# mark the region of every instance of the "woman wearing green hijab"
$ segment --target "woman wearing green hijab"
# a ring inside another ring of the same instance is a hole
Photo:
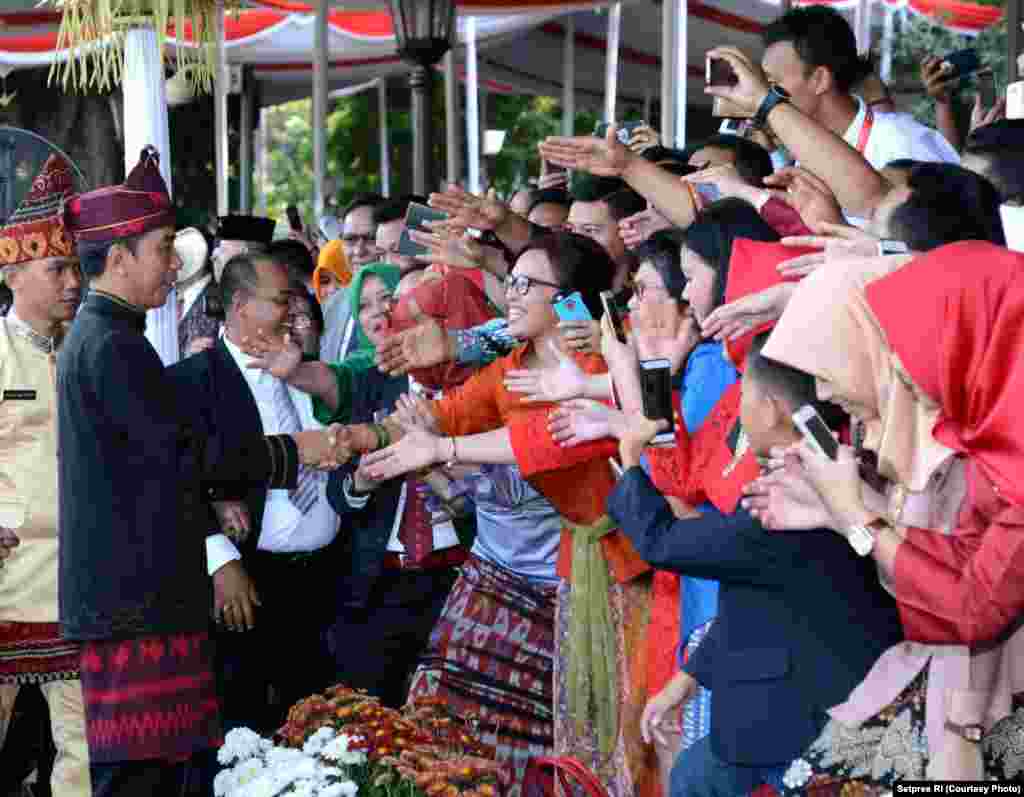
[[[450,520],[431,513],[425,502],[429,489],[418,476],[402,477],[379,483],[368,481],[355,460],[330,475],[327,498],[343,522],[337,542],[338,578],[334,581],[336,618],[328,633],[328,646],[335,659],[335,681],[365,690],[396,709],[404,703],[408,683],[455,579],[456,569],[469,556]],[[312,395],[317,418],[324,423],[372,423],[376,413],[391,414],[400,395],[410,390],[408,377],[389,377],[374,365],[374,349],[389,332],[391,297],[400,277],[399,268],[381,263],[363,267],[349,286],[353,322],[348,349],[351,353],[340,363],[302,362],[287,373],[275,362],[275,374]]]

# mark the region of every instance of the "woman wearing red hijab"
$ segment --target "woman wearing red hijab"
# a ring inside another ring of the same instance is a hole
[[[1011,774],[1020,764],[1015,746],[998,742],[1009,731],[1013,697],[1024,690],[1018,666],[1024,632],[1009,633],[1024,610],[1024,428],[1013,403],[1023,386],[1024,257],[987,243],[967,242],[947,246],[839,290],[858,264],[813,275],[798,290],[765,349],[765,355],[815,375],[820,396],[838,402],[862,423],[865,447],[877,452],[879,473],[891,482],[884,497],[861,484],[855,459],[845,447],[836,462],[818,456],[805,445],[795,450],[805,468],[785,474],[804,473],[819,497],[830,526],[849,538],[861,555],[873,555],[883,582],[897,601],[907,642],[887,652],[845,703],[830,710],[836,723],[787,774],[787,788],[836,793],[851,777],[870,793],[887,790],[891,778],[981,780],[986,770]],[[782,517],[795,506],[779,497],[787,490],[778,485],[754,498],[754,510],[769,527],[799,527]],[[812,321],[829,330],[828,336],[808,336]]]

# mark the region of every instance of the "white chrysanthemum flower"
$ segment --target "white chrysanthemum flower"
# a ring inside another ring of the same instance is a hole
[[[355,797],[358,791],[357,785],[351,781],[343,782],[320,788],[319,797]]]
[[[275,797],[281,790],[282,786],[272,774],[265,773],[236,791],[231,797]]]
[[[314,779],[317,773],[318,765],[317,761],[313,758],[302,756],[302,757],[286,764],[276,766],[272,772],[282,786],[287,785],[295,781]]]
[[[281,747],[273,747],[266,753],[265,758],[268,766],[276,769],[278,768],[291,766],[308,757],[300,750]]]
[[[312,780],[300,780],[294,782],[291,786],[291,790],[285,794],[289,797],[318,797],[317,783]]]
[[[794,760],[787,770],[783,778],[783,782],[786,787],[792,789],[802,788],[810,779],[812,774],[812,769],[809,763],[803,758]]]
[[[325,727],[320,729],[308,738],[303,747],[303,752],[308,755],[315,755],[319,753],[327,743],[335,738],[335,732],[333,728]]]
[[[341,779],[346,777],[346,773],[341,769],[337,767],[327,766],[322,765],[318,771],[318,777],[321,783],[326,783],[330,779]]]
[[[225,769],[216,775],[213,785],[215,797],[226,797],[237,788],[237,782],[233,770],[229,769]]]
[[[218,762],[225,765],[255,757],[264,749],[261,737],[253,731],[247,728],[237,728],[228,732],[224,739],[224,743],[218,752]]]
[[[234,783],[233,789],[239,789],[264,774],[266,770],[264,762],[257,758],[253,758],[239,763],[231,771]]]

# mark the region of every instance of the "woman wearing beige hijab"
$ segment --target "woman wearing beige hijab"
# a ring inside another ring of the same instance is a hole
[[[798,514],[819,516],[813,525],[826,525],[847,536],[859,525],[868,542],[849,537],[859,553],[873,553],[882,579],[898,602],[908,641],[887,651],[845,704],[831,708],[832,720],[812,747],[789,768],[784,781],[788,791],[836,794],[853,788],[867,794],[890,791],[894,780],[927,779],[981,780],[985,775],[982,740],[999,777],[1019,765],[993,726],[1011,715],[1013,694],[1024,692],[1024,674],[1013,672],[1014,661],[1024,656],[1024,633],[982,650],[974,644],[1006,633],[1003,573],[989,573],[997,583],[990,597],[982,584],[954,605],[944,579],[977,580],[998,547],[997,559],[1015,569],[1014,498],[994,508],[985,489],[1001,483],[976,466],[984,457],[974,436],[939,434],[942,429],[970,430],[972,419],[958,410],[949,390],[936,389],[934,375],[941,372],[952,385],[955,363],[965,378],[979,352],[952,343],[969,325],[981,330],[998,314],[977,311],[996,291],[972,297],[965,269],[992,263],[992,281],[1006,297],[1021,290],[1010,287],[1023,262],[1007,263],[999,247],[974,243],[940,249],[909,264],[906,256],[830,265],[801,283],[763,354],[816,376],[820,396],[840,404],[857,420],[863,447],[877,454],[878,470],[890,482],[882,494],[861,480],[853,450],[843,447],[838,462],[825,461],[805,446],[788,453],[785,471],[771,474],[752,487],[749,508],[770,528],[801,528]],[[903,303],[894,305],[891,280],[899,277]],[[967,308],[949,330],[949,307]],[[1021,333],[1004,324],[1007,339]],[[999,413],[982,413],[987,421]]]

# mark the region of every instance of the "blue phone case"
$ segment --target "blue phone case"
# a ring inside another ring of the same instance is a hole
[[[591,321],[593,319],[578,290],[554,303],[553,308],[560,321]]]

